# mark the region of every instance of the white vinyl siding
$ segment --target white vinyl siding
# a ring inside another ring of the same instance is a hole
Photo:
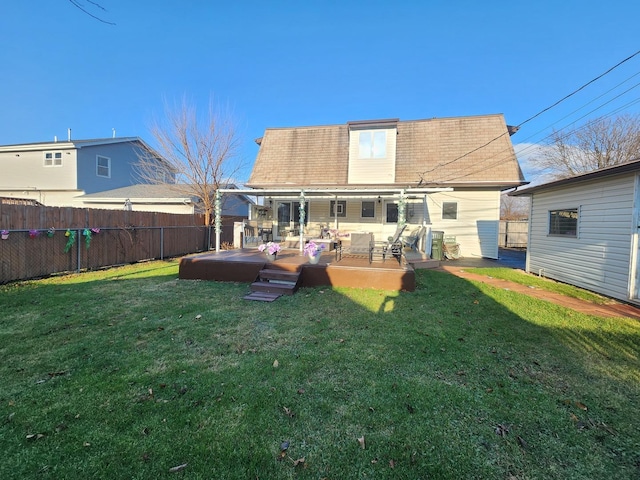
[[[533,193],[527,266],[529,272],[581,287],[616,298],[627,299],[631,257],[631,240],[634,227],[634,175],[624,175]],[[550,211],[564,209],[568,206],[579,207],[579,215],[577,236],[557,236],[548,234],[548,219]]]
[[[395,182],[396,151],[396,142],[397,130],[393,128],[365,128],[361,129],[355,128],[351,129],[349,135],[349,155],[348,184],[389,184]],[[383,149],[380,148],[384,139]]]
[[[427,194],[427,211],[425,217],[422,197],[409,199],[406,208],[407,233],[424,222],[433,230],[439,230],[451,235],[455,235],[463,256],[471,258],[476,257],[498,258],[498,243],[500,192],[491,190],[478,191],[468,190],[459,190],[452,192]],[[395,223],[386,223],[386,203],[390,199],[382,200],[379,204],[377,199],[367,199],[376,201],[375,218],[362,218],[361,199],[349,198],[346,202],[346,217],[337,219],[339,232],[352,232],[363,231],[372,232],[377,240],[385,240],[394,233],[397,226]],[[329,215],[329,200],[311,199],[310,204],[310,214],[309,235],[314,237],[322,225],[328,225],[330,229],[335,227],[335,218]],[[442,202],[456,202],[458,206],[458,219],[441,221]]]

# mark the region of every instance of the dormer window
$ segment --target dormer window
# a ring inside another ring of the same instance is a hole
[[[371,130],[369,131],[359,131],[359,158],[363,159],[386,158],[386,150],[387,152],[386,143],[386,130]]]
[[[390,119],[388,120],[381,120],[348,122],[349,134],[349,159],[348,184],[391,184],[395,182],[396,164],[396,139],[398,132],[398,119]]]

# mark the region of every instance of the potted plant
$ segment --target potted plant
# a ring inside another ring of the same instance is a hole
[[[305,245],[304,250],[304,254],[309,257],[309,262],[313,264],[317,264],[319,262],[320,256],[322,252],[325,248],[325,244],[317,244],[313,241],[311,241]]]
[[[281,251],[281,247],[279,243],[269,242],[268,243],[262,244],[258,246],[258,250],[265,253],[269,261],[273,261],[276,259],[277,253]]]

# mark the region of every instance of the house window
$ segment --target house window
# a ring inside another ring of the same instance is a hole
[[[44,166],[47,167],[62,166],[62,152],[44,152]]]
[[[556,235],[573,237],[577,237],[578,215],[578,208],[573,209],[553,210],[549,212],[549,235]]]
[[[97,176],[102,177],[110,178],[110,158],[98,155],[96,157],[96,172]]]
[[[361,131],[359,134],[359,158],[363,159],[386,158],[386,131],[382,130],[373,130],[369,131]]]
[[[448,219],[457,220],[457,202],[443,202],[442,207],[442,219]]]
[[[361,217],[364,218],[374,218],[375,216],[375,201],[362,201],[361,210]]]
[[[330,215],[333,217],[346,217],[346,201],[331,201],[330,204]]]
[[[386,206],[386,220],[385,218],[386,223],[397,223],[398,221],[398,205],[395,203],[387,203]]]

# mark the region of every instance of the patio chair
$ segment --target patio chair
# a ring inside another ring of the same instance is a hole
[[[426,231],[426,227],[422,226],[415,229],[411,232],[409,236],[403,237],[402,241],[404,249],[405,247],[413,251],[417,251],[419,243]]]
[[[350,233],[350,245],[344,246],[341,242],[336,248],[336,261],[340,261],[344,255],[366,256],[369,262],[372,263],[372,258],[374,245],[373,234],[371,233]]]
[[[374,242],[373,254],[380,254],[384,262],[386,259],[387,255],[391,255],[397,259],[399,263],[401,263],[403,244],[401,238],[402,234],[406,228],[406,225],[398,226],[393,236],[390,236],[386,242]]]

